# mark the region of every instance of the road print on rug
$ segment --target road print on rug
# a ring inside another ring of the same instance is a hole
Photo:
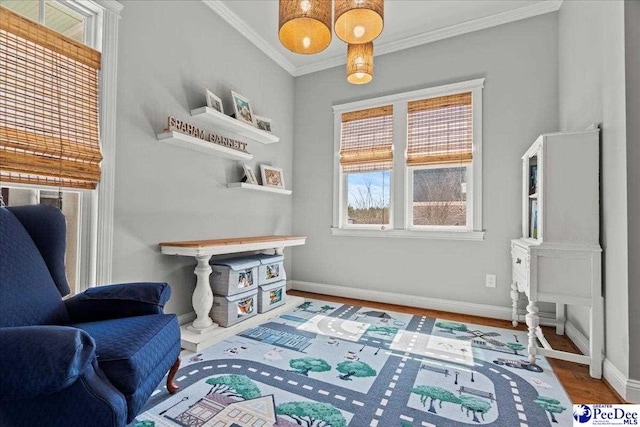
[[[537,427],[572,424],[571,402],[545,358],[539,356],[533,365],[526,358],[526,332],[313,300],[308,300],[295,309],[219,343],[199,353],[184,356],[177,377],[180,391],[171,397],[164,386],[155,390],[145,409],[129,427],[191,426],[232,427],[392,427],[469,426]]]

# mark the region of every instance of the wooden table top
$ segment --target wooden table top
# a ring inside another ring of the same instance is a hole
[[[270,236],[259,236],[251,237],[229,238],[206,240],[179,241],[173,242],[163,242],[159,244],[162,247],[176,247],[191,248],[214,247],[263,243],[299,240],[306,239],[306,236],[291,236],[274,235]]]

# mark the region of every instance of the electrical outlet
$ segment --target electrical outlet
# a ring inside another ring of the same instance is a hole
[[[492,274],[487,274],[486,277],[486,287],[491,288],[496,288],[496,284],[497,280],[496,275]]]

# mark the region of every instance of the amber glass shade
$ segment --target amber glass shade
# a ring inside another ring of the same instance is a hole
[[[380,35],[383,29],[384,4],[384,0],[335,0],[335,20],[334,27],[336,35],[342,40],[347,43],[356,44],[361,44],[371,42]]]
[[[279,0],[279,39],[286,48],[295,53],[304,54],[314,54],[322,51],[330,44],[332,35],[331,26],[331,2],[327,0]]]
[[[347,52],[347,80],[353,84],[365,84],[370,82],[373,77],[373,42],[362,44],[349,44]]]

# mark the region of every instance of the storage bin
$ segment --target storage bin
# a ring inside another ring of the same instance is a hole
[[[213,320],[222,327],[228,327],[254,316],[258,313],[257,300],[257,289],[230,296],[214,295],[214,302],[210,314]]]
[[[284,259],[284,255],[275,255],[257,254],[252,257],[260,262],[258,269],[258,286],[271,283],[277,282],[282,280],[286,280],[286,275],[283,263]]]
[[[259,286],[258,291],[258,313],[264,313],[272,309],[285,304],[286,294],[286,281],[282,280],[274,283]]]
[[[261,262],[254,258],[232,258],[224,260],[214,261],[211,264],[212,271],[210,283],[214,294],[220,295],[229,296],[257,289],[258,285],[257,274]]]

